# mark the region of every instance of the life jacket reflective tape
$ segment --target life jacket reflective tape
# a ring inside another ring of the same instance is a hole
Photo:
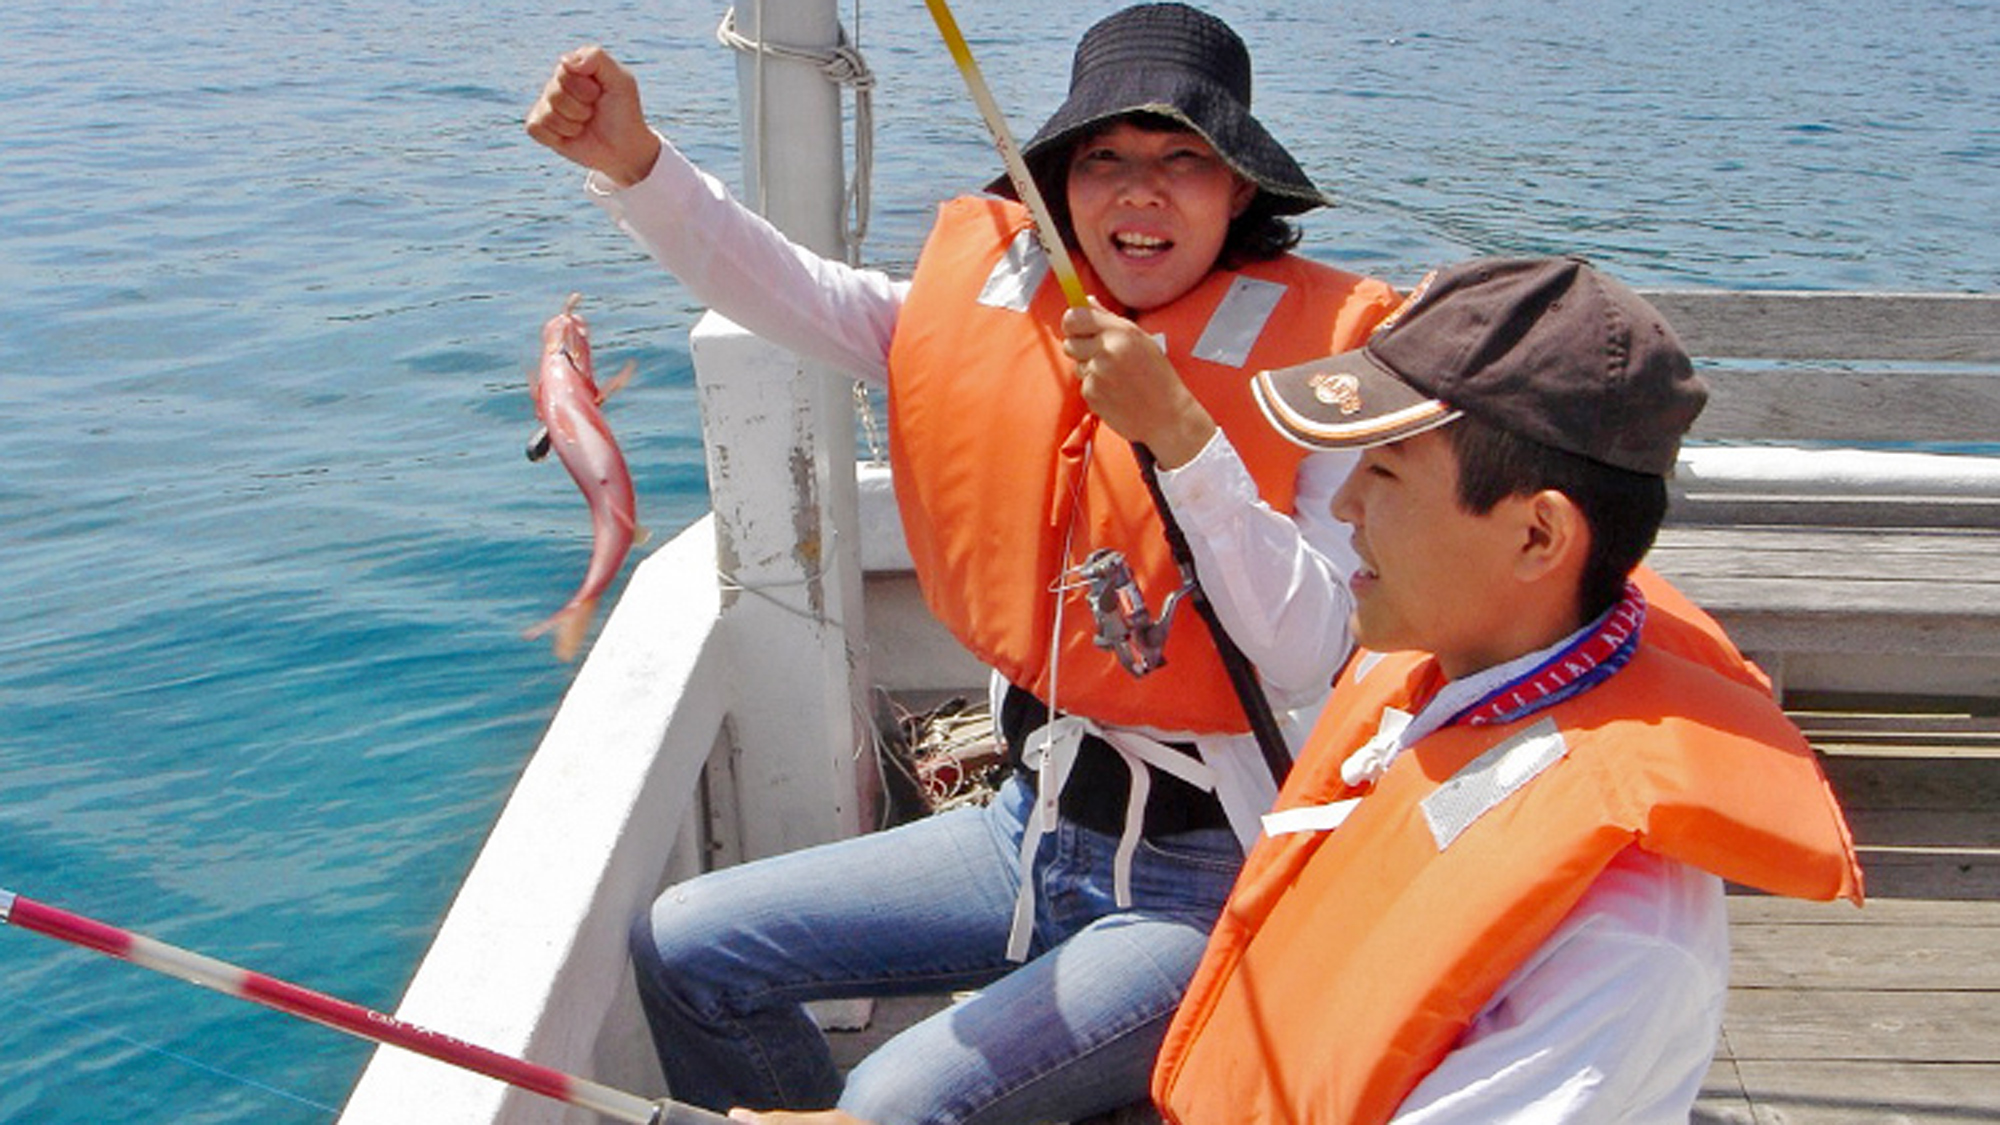
[[[1111,433],[1096,441],[1097,421],[1085,407],[1059,331],[1065,305],[1017,203],[966,197],[944,204],[917,267],[890,351],[889,426],[899,508],[920,583],[931,610],[968,648],[1018,686],[1100,722],[1194,732],[1242,732],[1248,725],[1206,631],[1191,621],[1170,632],[1163,669],[1136,680],[1092,640],[1092,617],[1080,602],[1064,613],[1057,685],[1049,683],[1057,584],[1066,564],[1081,562],[1097,546],[1124,552],[1142,589],[1156,603],[1181,582],[1130,445]],[[1163,340],[1176,369],[1240,454],[1267,503],[1289,513],[1301,450],[1276,435],[1258,411],[1248,385],[1254,372],[1352,348],[1400,301],[1389,286],[1291,256],[1233,271],[1215,271],[1174,304],[1137,316],[1139,325]],[[1078,262],[1086,288],[1110,307],[1110,298],[1083,261]]]
[[[1413,653],[1352,661],[1279,800],[1279,809],[1302,809],[1362,797],[1335,830],[1266,837],[1253,850],[1167,1039],[1154,1075],[1154,1098],[1174,1123],[1370,1123],[1388,1121],[1414,1086],[1437,1065],[1504,981],[1539,948],[1608,864],[1630,845],[1771,893],[1805,898],[1862,900],[1861,874],[1842,815],[1811,750],[1767,693],[1702,661],[1726,658],[1727,642],[1706,618],[1677,617],[1672,589],[1647,575],[1653,605],[1638,652],[1623,670],[1583,694],[1507,725],[1446,727],[1408,748],[1365,794],[1342,781],[1340,763],[1373,736],[1385,708],[1415,711],[1441,681],[1434,662]]]

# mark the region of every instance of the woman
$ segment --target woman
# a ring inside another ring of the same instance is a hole
[[[588,190],[699,298],[755,333],[888,388],[892,456],[906,535],[931,609],[995,671],[995,712],[1017,767],[990,805],[697,878],[667,890],[633,929],[632,951],[654,1040],[674,1096],[703,1105],[843,1109],[880,1123],[1069,1120],[1143,1099],[1152,1058],[1274,787],[1209,635],[1189,613],[1175,618],[1161,653],[1122,654],[1159,669],[1137,678],[1096,638],[1079,568],[1101,549],[1119,552],[1154,603],[1181,583],[1137,446],[1156,459],[1159,494],[1184,533],[1219,620],[1255,664],[1279,713],[1300,730],[1347,653],[1346,548],[1327,507],[1352,461],[1274,441],[1247,390],[1252,373],[1354,347],[1397,302],[1388,286],[1301,260],[1288,217],[1325,202],[1291,157],[1251,115],[1249,54],[1225,23],[1182,4],[1145,4],[1108,16],[1079,42],[1067,100],[1023,149],[1094,302],[1067,312],[1018,203],[986,196],[947,202],[910,282],[828,261],[788,242],[646,127],[634,78],[596,47],[566,54],[528,118],[529,134],[592,171]],[[801,1002],[828,997],[978,990],[977,995],[889,1040],[842,1081]]]

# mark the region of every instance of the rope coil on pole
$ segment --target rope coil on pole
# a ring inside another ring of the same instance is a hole
[[[830,83],[854,90],[854,166],[846,191],[843,243],[847,263],[857,265],[868,228],[872,199],[873,136],[872,95],[877,81],[857,45],[851,40],[845,27],[839,28],[839,42],[829,50],[821,51],[765,42],[760,31],[758,39],[749,38],[737,30],[734,6],[726,10],[716,32],[718,41],[731,49],[756,56],[760,64],[769,57],[816,67]],[[762,125],[760,106],[757,128],[761,141]]]

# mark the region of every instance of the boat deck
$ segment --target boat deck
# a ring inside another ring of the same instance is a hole
[[[2000,720],[1991,701],[1924,713],[1869,710],[1848,699],[1834,709],[1793,712],[1820,752],[1863,854],[1869,901],[1864,909],[1732,892],[1732,986],[1723,1039],[1691,1121],[1707,1125],[1949,1125],[2000,1121]],[[881,1001],[869,1029],[834,1035],[836,1055],[849,1064],[895,1031],[939,1008],[944,998]]]
[[[2000,1122],[2000,724],[1988,700],[1957,713],[1899,714],[1853,709],[1794,713],[1823,757],[1862,852],[1869,902],[1863,910],[1743,894],[1732,896],[1732,987],[1721,1046],[1694,1118],[1696,1122],[1804,1125]]]

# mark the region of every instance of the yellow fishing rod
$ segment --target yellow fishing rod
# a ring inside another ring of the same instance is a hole
[[[992,137],[1017,196],[1029,212],[1037,236],[1070,307],[1081,307],[1089,304],[1086,293],[1039,190],[999,108],[945,0],[925,0],[929,10]]]

